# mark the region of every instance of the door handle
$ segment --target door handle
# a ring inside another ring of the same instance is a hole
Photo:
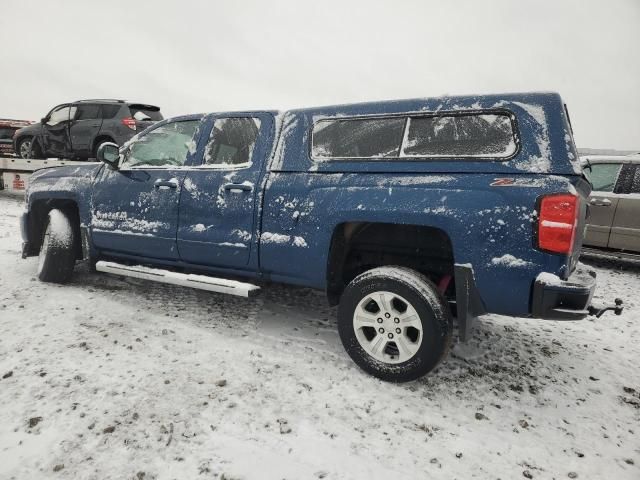
[[[156,180],[154,183],[154,187],[157,189],[176,189],[178,186],[178,182],[175,180]]]
[[[224,185],[224,191],[240,192],[240,191],[244,192],[248,192],[252,191],[253,187],[251,184],[247,183],[238,184],[234,183],[229,183]]]
[[[596,206],[609,206],[611,205],[611,201],[609,199],[603,198],[593,198],[590,200],[590,204]]]

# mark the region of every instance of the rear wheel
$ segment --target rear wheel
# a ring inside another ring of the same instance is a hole
[[[38,277],[42,282],[65,283],[69,281],[71,277],[75,263],[75,236],[72,224],[69,218],[63,211],[56,209],[52,209],[49,213],[47,219],[47,223],[44,233],[40,250],[38,262]]]
[[[341,298],[338,314],[338,324],[341,340],[348,354],[365,371],[385,381],[403,382],[414,380],[433,370],[447,354],[451,342],[452,330],[452,319],[448,306],[434,284],[423,275],[405,267],[380,267],[361,274],[348,285]]]

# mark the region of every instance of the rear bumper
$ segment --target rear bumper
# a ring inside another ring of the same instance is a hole
[[[537,277],[533,287],[531,311],[534,317],[546,319],[563,320],[579,320],[589,315],[589,309],[596,285],[596,272],[583,266],[578,266],[567,280],[562,280],[553,275],[542,273]]]

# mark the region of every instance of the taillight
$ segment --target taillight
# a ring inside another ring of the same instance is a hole
[[[543,250],[556,253],[571,254],[574,243],[578,221],[579,209],[579,197],[571,194],[566,194],[554,194],[543,196],[540,202],[538,224],[538,247]]]
[[[136,122],[134,118],[130,117],[126,117],[121,120],[122,124],[135,131],[136,129]]]

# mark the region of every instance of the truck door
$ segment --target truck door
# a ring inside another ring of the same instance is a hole
[[[70,146],[69,133],[70,119],[74,117],[76,112],[76,107],[69,105],[61,105],[53,109],[44,120],[43,125],[43,134],[44,152],[45,156],[52,156],[63,157],[69,154]]]
[[[100,106],[96,104],[89,104],[82,103],[75,105],[76,113],[70,122],[70,144],[74,154],[84,154],[91,153],[92,141],[99,132],[102,122],[100,115]]]
[[[585,170],[593,186],[593,190],[590,195],[589,204],[589,215],[584,244],[589,246],[604,247],[608,246],[611,229],[612,224],[619,198],[614,191],[618,190],[622,187],[622,183],[618,181],[622,165],[619,163],[595,163]]]
[[[640,165],[628,164],[623,167],[621,176],[627,179],[625,183],[624,191],[620,193],[618,203],[613,220],[608,247],[611,248],[636,252],[640,252]]]
[[[271,148],[271,138],[274,122],[272,114],[261,113],[257,114],[219,115],[209,116],[198,149],[201,154],[197,167],[188,171],[181,194],[178,233],[178,248],[181,260],[191,263],[228,268],[246,269],[250,263],[251,253],[256,231],[259,181]]]
[[[117,171],[105,166],[95,180],[93,189],[91,231],[94,245],[103,252],[117,256],[128,255],[164,260],[179,260],[176,245],[176,232],[178,224],[178,204],[185,174],[183,167],[190,158],[190,146],[196,139],[200,119],[192,120],[178,120],[164,124],[150,130],[130,145],[121,154],[121,165]]]

